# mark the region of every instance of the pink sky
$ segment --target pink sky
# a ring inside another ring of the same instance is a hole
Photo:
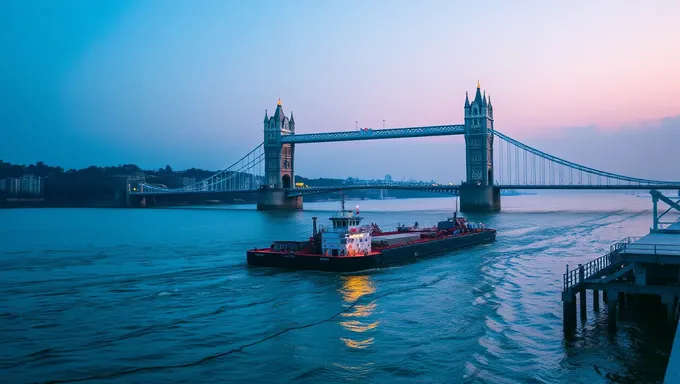
[[[42,12],[22,3],[12,4],[0,32],[13,38],[0,42],[3,51],[14,53],[1,63],[0,80],[6,85],[1,119],[17,133],[0,142],[0,150],[9,161],[32,162],[39,160],[71,166],[129,163],[151,168],[159,166],[221,168],[262,142],[262,120],[265,109],[273,110],[280,96],[286,113],[295,112],[297,133],[352,130],[356,124],[380,129],[385,118],[388,127],[462,123],[465,91],[474,92],[477,79],[493,100],[497,129],[519,139],[561,138],[572,127],[596,126],[608,131],[645,122],[645,130],[661,119],[680,115],[680,0],[637,1],[492,1],[481,3],[443,1],[360,1],[324,2],[300,0],[283,5],[276,1],[214,2],[196,8],[181,2],[154,3],[118,2],[76,11],[58,8]],[[430,155],[429,140],[416,140],[407,144],[363,143],[355,145],[387,158],[402,144],[423,156]],[[318,146],[300,148],[313,156],[322,156]],[[36,138],[31,146],[18,145],[25,135]],[[312,174],[324,171],[312,168],[304,170]]]

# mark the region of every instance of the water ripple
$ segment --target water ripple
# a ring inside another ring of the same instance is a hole
[[[250,268],[244,262],[244,249],[268,243],[275,238],[307,237],[312,215],[329,214],[334,205],[308,204],[312,210],[283,215],[243,210],[19,210],[7,213],[8,219],[0,224],[0,345],[0,366],[5,382],[70,382],[118,379],[136,382],[324,382],[475,383],[654,382],[662,378],[668,356],[667,336],[657,324],[623,313],[617,337],[610,338],[606,331],[606,307],[596,313],[588,306],[588,320],[581,322],[573,339],[564,340],[561,331],[561,278],[566,264],[575,265],[599,256],[618,235],[634,235],[649,229],[648,217],[637,214],[645,210],[626,200],[621,203],[633,209],[606,211],[596,205],[577,212],[566,208],[559,196],[550,202],[556,209],[543,209],[524,197],[503,199],[507,210],[497,215],[470,215],[473,221],[485,221],[500,230],[495,244],[456,251],[408,265],[347,274]],[[417,199],[394,202],[383,212],[379,202],[362,202],[372,219],[386,228],[398,222],[436,223],[455,204],[449,199]],[[69,223],[68,232],[50,223]]]

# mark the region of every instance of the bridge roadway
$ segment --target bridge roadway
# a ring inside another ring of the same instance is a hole
[[[287,196],[300,196],[327,193],[345,190],[377,190],[381,189],[394,190],[400,190],[423,191],[437,193],[443,193],[457,195],[459,185],[432,185],[417,183],[419,184],[382,184],[348,185],[321,187],[293,188],[287,189]],[[262,189],[240,190],[213,190],[204,191],[184,190],[180,191],[171,189],[165,190],[160,190],[132,192],[128,193],[132,196],[171,196],[224,194],[233,193],[252,193],[260,191]]]
[[[339,186],[317,187],[297,188],[288,190],[286,195],[290,197],[297,196],[301,196],[334,192],[338,191],[355,190],[363,190],[372,189],[377,190],[381,189],[394,190],[403,190],[418,191],[449,194],[452,195],[458,195],[459,185],[425,185],[421,184],[407,185],[390,185],[378,184],[376,185],[357,185]]]
[[[319,133],[286,135],[281,137],[281,143],[285,144],[288,143],[316,143],[346,141],[371,140],[398,138],[421,137],[456,135],[461,135],[465,133],[465,125],[442,125],[438,126],[411,127],[401,128],[379,129],[362,129],[358,131],[350,131]]]
[[[459,185],[448,186],[442,185],[421,185],[401,186],[397,185],[393,186],[379,185],[354,185],[350,186],[339,186],[317,187],[302,188],[290,189],[287,193],[288,196],[299,196],[326,193],[343,190],[384,189],[390,189],[413,190],[458,195]],[[652,189],[667,190],[676,190],[680,191],[680,184],[644,185],[580,185],[575,184],[571,185],[498,185],[497,187],[502,190],[648,190]]]
[[[339,191],[360,190],[376,190],[380,189],[393,190],[404,190],[419,191],[448,194],[451,195],[458,195],[460,185],[436,185],[410,184],[367,184],[365,185],[347,185],[320,187],[294,188],[287,189],[287,195],[288,197],[328,193]],[[614,184],[590,185],[572,184],[570,185],[497,185],[502,190],[649,190],[653,189],[660,190],[671,190],[680,191],[680,184],[636,185],[624,185]],[[208,195],[234,193],[249,193],[258,192],[259,188],[250,190],[236,190],[190,191],[158,190],[150,191],[130,192],[130,196],[172,196],[195,195]]]

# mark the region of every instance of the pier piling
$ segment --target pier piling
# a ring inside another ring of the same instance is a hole
[[[580,299],[579,297],[580,309],[580,317],[584,320],[586,319],[587,315],[587,308],[586,291],[585,289],[581,289],[579,293]],[[578,264],[579,270],[579,281],[583,282],[584,280],[584,268],[582,264]]]
[[[613,333],[616,332],[617,312],[617,299],[618,297],[615,291],[611,291],[611,298],[608,302],[608,330]]]
[[[595,289],[592,290],[593,296],[593,310],[597,312],[598,310],[599,312],[599,291]]]
[[[665,306],[666,314],[666,322],[668,326],[673,326],[675,322],[675,297],[670,294],[664,294],[662,297],[662,302]]]
[[[572,292],[568,291],[569,292],[563,292],[563,329],[565,334],[571,332],[575,328],[576,324],[576,296]]]
[[[619,308],[621,309],[625,307],[626,305],[626,294],[623,292],[618,292],[618,300]]]

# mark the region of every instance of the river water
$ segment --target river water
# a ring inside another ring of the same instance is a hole
[[[397,267],[350,274],[248,268],[244,250],[278,239],[308,238],[313,215],[323,224],[339,203],[307,203],[303,212],[282,213],[258,212],[251,206],[155,209],[21,209],[0,211],[0,382],[13,383],[54,382],[129,383],[266,383],[294,381],[304,383],[367,382],[412,383],[558,383],[659,382],[663,377],[672,341],[667,331],[648,316],[635,320],[623,313],[616,336],[607,335],[606,305],[596,314],[589,299],[587,322],[579,322],[575,337],[566,341],[563,335],[560,291],[566,263],[573,266],[603,255],[611,242],[626,236],[646,234],[651,226],[651,200],[643,193],[636,195],[589,193],[503,197],[502,213],[467,215],[471,221],[483,221],[499,230],[496,242]],[[358,201],[365,220],[379,223],[383,229],[417,221],[424,227],[453,214],[454,198]]]

